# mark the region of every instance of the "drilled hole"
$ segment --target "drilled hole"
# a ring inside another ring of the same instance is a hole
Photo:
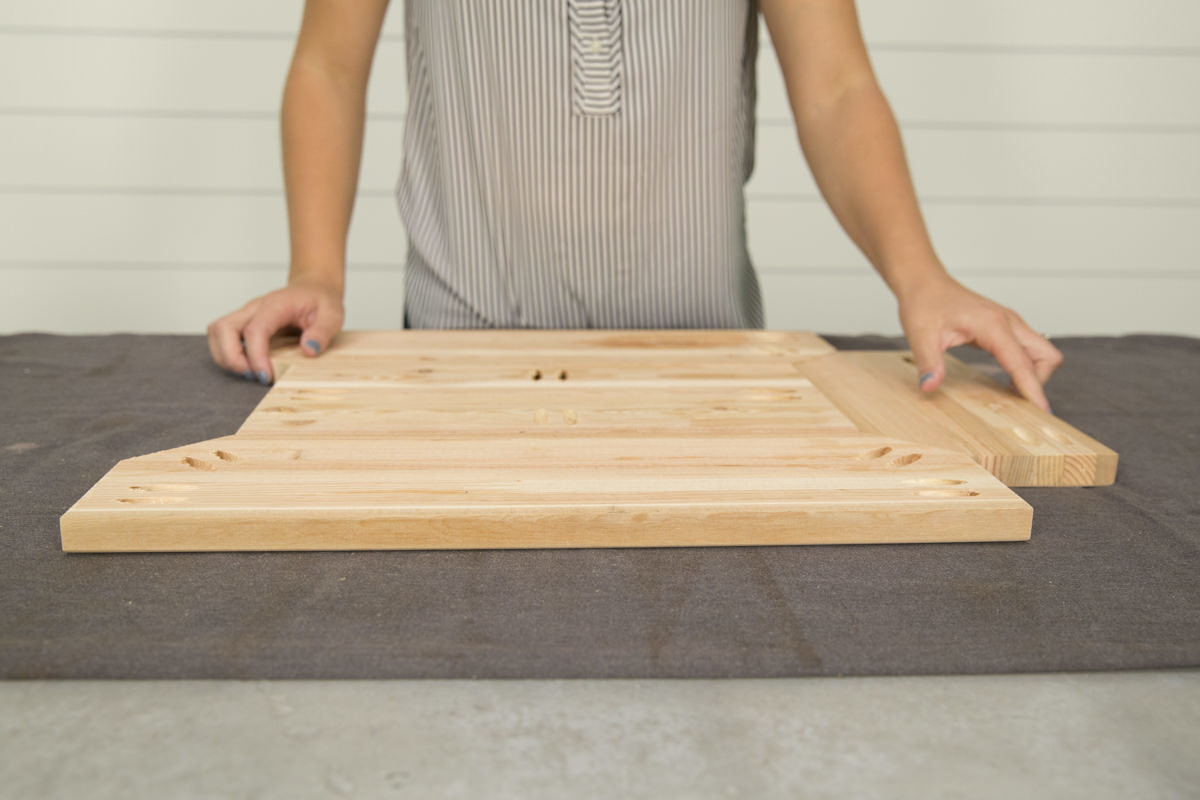
[[[531,379],[537,381],[542,379],[543,375],[540,370],[535,370],[530,374]]]
[[[194,490],[196,485],[188,484],[169,483],[167,484],[137,485],[133,485],[128,488],[132,491],[141,492],[174,491],[174,492]]]
[[[212,464],[193,457],[184,457],[180,462],[194,469],[206,471],[214,471],[218,468]]]
[[[902,360],[906,363],[913,365],[917,364],[916,363],[915,358],[911,355],[904,355]]]
[[[568,376],[568,372],[564,370],[560,370],[557,374],[557,379],[561,381],[567,380]]]
[[[1042,432],[1052,441],[1061,445],[1070,445],[1074,443],[1069,437],[1059,431],[1047,426],[1042,428]]]
[[[1013,434],[1027,444],[1037,444],[1040,440],[1032,431],[1020,426],[1014,426],[1012,429]]]
[[[892,460],[891,465],[897,467],[901,467],[911,465],[922,458],[922,453],[910,453]]]

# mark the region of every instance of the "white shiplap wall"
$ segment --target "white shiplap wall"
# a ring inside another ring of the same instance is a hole
[[[861,0],[859,6],[875,65],[899,118],[926,215],[942,258],[967,284],[1021,311],[1038,328],[1055,334],[1151,331],[1200,334],[1200,46],[1200,4],[1193,0]],[[301,1],[5,0],[0,13],[0,330],[194,332],[251,296],[279,286],[286,275],[287,244],[277,138],[277,109]],[[759,167],[748,189],[752,251],[763,278],[770,327],[840,332],[899,332],[893,301],[820,201],[794,139],[777,66],[768,46],[760,58]],[[392,8],[375,65],[360,194],[352,229],[347,325],[356,328],[396,328],[400,324],[404,238],[392,201],[405,103],[401,3]]]

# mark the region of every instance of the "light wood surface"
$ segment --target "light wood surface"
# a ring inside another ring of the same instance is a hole
[[[804,363],[805,374],[863,431],[965,452],[1009,486],[1088,486],[1112,484],[1115,480],[1118,454],[1055,416],[1045,412],[952,356],[946,356],[947,377],[939,391],[925,395],[914,391],[916,368],[910,352],[845,352]]]
[[[817,336],[802,332],[717,331],[406,331],[344,333],[320,359],[303,356],[293,344],[280,343],[273,352],[278,381],[234,435],[121,461],[61,518],[62,544],[66,551],[386,549],[679,546],[1019,540],[1029,538],[1033,510],[987,469],[1061,482],[1082,480],[1089,453],[1097,465],[1099,445],[1058,420],[1052,429],[1008,392],[957,363],[942,399],[919,398],[903,353],[838,353]],[[1042,433],[1034,442],[1013,429]]]

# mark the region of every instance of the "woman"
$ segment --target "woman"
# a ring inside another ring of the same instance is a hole
[[[966,289],[948,274],[933,249],[917,204],[895,120],[873,74],[852,0],[547,0],[504,4],[486,0],[408,0],[405,7],[408,107],[398,199],[410,241],[406,275],[406,325],[417,327],[762,327],[761,297],[745,243],[743,187],[754,162],[754,76],[759,10],[765,19],[783,73],[798,137],[821,191],[838,219],[896,296],[901,322],[918,364],[920,389],[933,392],[944,379],[944,350],[968,342],[992,352],[1024,396],[1048,410],[1042,386],[1061,362],[1061,353],[1012,311]],[[285,90],[282,123],[291,248],[289,283],[209,325],[212,358],[222,367],[269,384],[268,339],[282,328],[299,328],[305,354],[317,357],[342,326],[346,239],[360,162],[367,80],[388,0],[308,0]]]

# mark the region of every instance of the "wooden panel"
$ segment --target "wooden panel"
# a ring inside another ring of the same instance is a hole
[[[1197,201],[1200,182],[1200,159],[1194,156],[1200,144],[1199,133],[1157,133],[1109,131],[999,130],[942,130],[912,129],[903,131],[905,149],[923,203],[936,203],[1004,201],[1013,202],[1121,203]],[[788,125],[764,125],[757,130],[758,166],[746,190],[752,195],[816,194],[816,188],[799,148],[794,130]]]
[[[1006,126],[1027,126],[1152,128],[1156,126],[1185,126],[1191,129],[1200,124],[1200,105],[1179,102],[1200,80],[1200,60],[1186,53],[1170,53],[1152,58],[1135,58],[1114,54],[1043,52],[1033,51],[1016,53],[986,50],[941,52],[896,50],[876,51],[871,55],[878,77],[901,122]],[[790,119],[778,63],[766,56],[757,65],[762,94],[758,109],[760,119]]]
[[[1190,126],[1200,125],[1200,106],[1177,101],[1200,82],[1200,60],[1182,54],[1133,59],[1121,55],[1042,53],[885,51],[874,54],[876,69],[902,121],[1108,126]],[[0,107],[103,111],[115,109],[217,114],[276,113],[293,42],[287,39],[101,37],[81,35],[19,35],[0,31],[0,74],[20,74],[23,80],[0,83]],[[378,48],[368,100],[372,114],[402,114],[406,107],[406,90],[402,41],[386,40]],[[761,119],[790,119],[777,64],[768,56],[760,59]]]
[[[298,27],[304,0],[273,0],[269,2],[246,2],[242,0],[206,0],[200,3],[164,3],[159,0],[59,0],[49,5],[42,0],[6,0],[0,7],[0,24],[35,26],[72,30],[87,28],[95,30],[140,31],[151,34],[168,30],[191,31],[261,32],[294,33]]]
[[[0,218],[23,221],[7,232],[1,259],[8,261],[25,260],[173,264],[244,264],[248,262],[285,263],[289,253],[285,204],[282,196],[262,196],[105,194],[0,194]],[[348,243],[348,263],[403,264],[408,241],[393,198],[389,197],[367,198],[356,205]],[[70,229],[71,236],[47,234]]]
[[[23,222],[8,230],[0,262],[27,261],[127,262],[164,264],[269,262],[285,264],[288,251],[285,211],[282,196],[164,195],[0,194],[0,218]],[[1200,263],[1200,238],[1180,235],[1197,221],[1197,208],[1042,207],[1032,206],[936,205],[926,208],[926,216],[941,257],[953,270],[1093,275],[1117,271],[1137,276],[1149,271],[1194,276]],[[851,274],[866,268],[866,262],[822,202],[749,202],[748,227],[751,254],[759,267],[841,267]],[[406,254],[406,237],[393,197],[364,197],[357,202],[347,253],[351,264],[402,265]],[[50,236],[46,233],[69,228],[72,236]]]
[[[877,423],[843,387],[861,381],[823,341],[809,333],[738,331],[407,332],[346,333],[319,359],[301,356],[293,343],[275,346],[276,384],[236,435],[122,461],[62,517],[62,547],[72,551],[664,546],[1010,540],[1029,538],[1032,509],[962,451],[963,441],[936,431],[948,448],[870,431]],[[959,428],[978,426],[1000,391],[958,366],[950,390],[959,408],[975,403],[974,419],[950,415]],[[1021,446],[1030,463],[1062,458],[1018,434],[1016,438],[974,436],[986,456],[1004,455]],[[871,389],[896,394],[890,377],[912,368],[888,354],[882,362],[854,361],[858,373],[884,372]],[[1086,438],[1061,422],[1056,433],[1083,450]],[[1036,475],[1048,478],[1053,471],[1033,463]]]
[[[1193,156],[1200,144],[1200,134],[1096,131],[1081,132],[1002,130],[906,130],[905,146],[924,203],[985,202],[1166,203],[1199,201],[1200,159]],[[66,123],[58,117],[16,116],[6,120],[2,137],[10,146],[0,150],[0,190],[12,186],[120,192],[159,189],[175,194],[212,191],[282,192],[278,120],[266,119],[82,117]],[[790,125],[762,125],[757,133],[758,167],[746,189],[751,196],[813,196],[817,192]],[[403,122],[398,120],[375,120],[367,125],[359,190],[391,196],[399,173]]]
[[[1184,276],[1200,274],[1200,240],[1178,234],[1200,222],[1200,207],[1138,207],[959,204],[935,204],[924,207],[924,214],[941,259],[953,270],[973,272],[1088,275],[1116,272],[1132,275],[1171,272]],[[806,202],[750,202],[748,210],[748,232],[752,255],[759,267],[797,266],[844,267],[851,272],[867,268],[867,262],[838,225],[830,210],[821,201]]]
[[[1195,46],[1200,28],[1200,7],[1190,0],[1107,0],[1103,4],[1088,0],[1019,0],[977,0],[968,4],[957,0],[857,0],[864,32],[875,47],[897,43],[928,46],[944,41],[972,45],[1016,45],[1054,47],[1081,47],[1166,48]],[[164,3],[159,0],[55,0],[6,0],[0,7],[0,25],[37,26],[49,29],[135,31],[150,35],[171,30],[187,32],[293,35],[299,23],[303,0],[275,0],[269,3],[240,0],[208,0],[202,3]],[[392,2],[385,29],[386,35],[399,36],[403,29],[402,3]]]
[[[1032,509],[996,480],[960,454],[923,450],[920,461],[901,469],[871,455],[887,445],[883,439],[856,436],[845,440],[772,437],[748,439],[616,439],[591,441],[585,449],[570,439],[514,439],[413,442],[409,440],[309,440],[281,448],[280,440],[220,439],[123,462],[62,518],[63,549],[70,551],[237,550],[694,546],[998,540],[1028,539]]]
[[[1191,0],[1106,0],[1102,4],[1091,0],[976,0],[967,3],[960,0],[857,0],[863,32],[876,47],[888,43],[929,46],[943,41],[964,46],[998,46],[1075,48],[1162,49],[1194,47],[1200,42],[1200,6]]]
[[[910,353],[886,352],[848,352],[806,363],[804,372],[864,431],[968,453],[986,469],[1010,486],[1078,486],[1107,485],[1116,481],[1117,453],[950,356],[946,357],[947,376],[942,388],[932,394],[920,394],[913,390],[917,380],[915,362]]]
[[[32,35],[0,32],[0,75],[20,75],[22,80],[0,82],[0,107],[10,107],[100,113],[117,111],[212,115],[277,114],[294,43],[290,38],[160,36]],[[374,113],[403,114],[406,102],[403,43],[392,41],[378,47],[367,102]]]

